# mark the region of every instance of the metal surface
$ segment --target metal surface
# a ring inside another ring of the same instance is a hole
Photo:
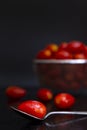
[[[66,60],[68,59],[62,60],[57,59],[59,60],[56,59],[53,59],[49,60],[51,59],[45,60],[41,60],[43,59],[39,60],[35,59],[37,60],[32,61],[37,64],[39,63],[42,64],[46,63],[44,64],[51,64],[49,63],[56,64],[83,64],[87,63],[87,60],[83,59],[72,59]]]
[[[39,118],[37,117],[22,111],[17,109],[18,108],[16,108],[12,106],[10,106],[11,109],[15,111],[15,112],[20,114],[22,116],[27,118],[28,119],[29,118],[30,120],[30,117],[35,119],[38,120],[44,120],[50,116],[53,115],[87,115],[87,112],[85,111],[53,111],[48,113],[43,117],[45,118]]]

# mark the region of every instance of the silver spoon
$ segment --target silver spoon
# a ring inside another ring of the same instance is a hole
[[[48,113],[43,117],[45,118],[39,118],[37,117],[22,111],[17,109],[18,108],[16,108],[12,106],[10,106],[11,109],[16,112],[22,116],[26,118],[31,118],[39,120],[44,120],[50,116],[55,114],[59,114],[62,115],[60,114],[64,115],[62,114],[75,115],[87,115],[87,112],[85,111],[53,111]]]

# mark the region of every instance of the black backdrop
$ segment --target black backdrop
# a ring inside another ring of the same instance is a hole
[[[26,86],[33,86],[38,85],[38,83],[32,68],[32,61],[36,53],[41,49],[48,43],[53,42],[55,42],[59,44],[61,41],[80,40],[86,43],[87,41],[87,1],[85,0],[69,0],[53,1],[49,1],[33,0],[31,1],[26,2],[20,1],[22,2],[16,1],[11,1],[2,5],[1,4],[0,13],[0,85],[10,85],[14,84]]]

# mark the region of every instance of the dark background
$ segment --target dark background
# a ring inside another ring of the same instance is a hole
[[[32,61],[34,58],[35,54],[47,44],[51,42],[54,42],[59,44],[61,41],[80,40],[86,43],[87,43],[87,1],[85,0],[69,0],[51,1],[33,0],[28,2],[26,1],[10,1],[2,5],[1,4],[0,13],[0,86],[16,84],[17,85],[30,86],[34,86],[38,85],[38,82],[32,68]]]

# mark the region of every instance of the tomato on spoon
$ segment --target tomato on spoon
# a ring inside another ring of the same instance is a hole
[[[46,114],[47,110],[46,106],[42,103],[36,100],[29,100],[22,102],[18,107],[18,109],[29,114],[39,118],[44,118],[44,117]]]

